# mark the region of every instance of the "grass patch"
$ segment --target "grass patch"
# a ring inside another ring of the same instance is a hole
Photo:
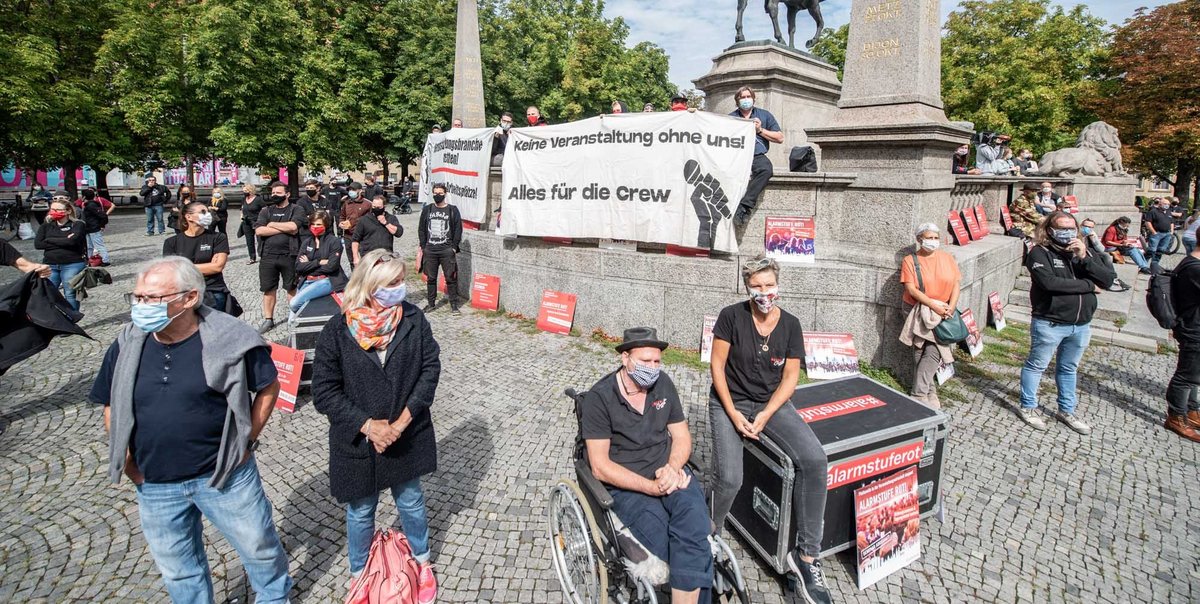
[[[1172,355],[1178,353],[1178,348],[1170,344],[1165,344],[1161,342],[1157,344],[1157,353],[1161,355]]]
[[[861,374],[895,390],[902,392],[907,392],[906,388],[902,386],[891,371],[883,368],[874,367],[860,360],[859,365],[859,369]]]
[[[1127,316],[1122,316],[1117,318],[1113,322],[1114,326],[1118,328],[1118,329],[1122,328],[1127,324],[1128,320]]]

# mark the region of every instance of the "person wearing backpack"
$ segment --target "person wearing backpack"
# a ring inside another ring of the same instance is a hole
[[[1090,341],[1090,322],[1097,307],[1096,294],[1111,287],[1116,277],[1114,269],[1095,252],[1090,251],[1080,235],[1075,217],[1063,211],[1056,211],[1040,223],[1034,233],[1036,245],[1027,252],[1025,264],[1031,276],[1031,348],[1021,372],[1020,383],[1021,390],[1019,415],[1024,422],[1037,429],[1046,430],[1046,424],[1038,412],[1037,392],[1042,376],[1052,358],[1057,352],[1055,381],[1058,389],[1056,418],[1080,434],[1089,435],[1091,428],[1074,414],[1077,402],[1076,383],[1078,365]]]
[[[1176,318],[1173,334],[1179,345],[1177,369],[1167,385],[1166,395],[1168,409],[1165,427],[1185,438],[1194,442],[1200,442],[1200,344],[1200,249],[1193,251],[1178,264],[1171,279],[1171,299]]]

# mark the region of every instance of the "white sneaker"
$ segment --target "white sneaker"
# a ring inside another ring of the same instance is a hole
[[[1047,425],[1040,415],[1038,408],[1027,409],[1022,407],[1018,409],[1018,415],[1025,423],[1037,429],[1042,430],[1047,429]]]
[[[1086,435],[1090,434],[1091,430],[1090,426],[1077,418],[1075,415],[1066,413],[1060,411],[1056,413],[1056,418],[1081,435]]]

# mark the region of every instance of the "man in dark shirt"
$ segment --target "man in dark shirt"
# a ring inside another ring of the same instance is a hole
[[[1154,206],[1146,213],[1143,219],[1148,231],[1146,255],[1148,260],[1152,263],[1160,261],[1163,254],[1169,251],[1174,229],[1174,220],[1170,212],[1170,201],[1166,198],[1156,198]]]
[[[758,203],[758,199],[773,173],[773,166],[767,155],[771,143],[782,144],[784,139],[780,126],[775,117],[767,110],[755,107],[756,93],[748,86],[743,86],[735,93],[734,97],[737,108],[729,115],[753,120],[756,132],[756,140],[750,178],[745,193],[733,218],[735,226],[742,227],[749,221],[750,215]]]
[[[273,315],[277,298],[277,291],[281,286],[287,292],[289,300],[296,292],[295,264],[298,251],[298,233],[307,226],[307,217],[302,208],[289,203],[289,195],[286,185],[275,180],[270,186],[271,194],[267,204],[259,214],[255,230],[256,235],[261,238],[261,261],[259,267],[260,288],[263,293],[263,321],[259,328],[259,333],[265,333],[274,327]]]
[[[1177,320],[1173,333],[1179,345],[1177,369],[1168,384],[1166,394],[1168,409],[1165,427],[1194,442],[1200,442],[1200,249],[1196,249],[1179,263],[1171,280],[1171,296]]]
[[[593,475],[606,485],[613,498],[612,510],[648,552],[669,565],[673,601],[707,601],[705,594],[712,586],[712,555],[708,540],[711,524],[702,488],[686,466],[693,446],[678,394],[670,378],[661,373],[661,356],[668,343],[658,340],[655,328],[628,328],[618,349],[621,367],[598,381],[583,398],[580,429]]]
[[[347,189],[339,184],[339,182],[331,179],[330,183],[321,188],[322,207],[330,212],[331,216],[336,217],[338,216],[343,199],[347,196]]]
[[[158,184],[155,175],[147,177],[144,184],[139,193],[142,199],[142,203],[147,217],[147,236],[153,235],[156,224],[159,236],[165,233],[164,218],[164,207],[171,197],[171,192],[166,186]]]
[[[394,240],[403,236],[403,229],[397,217],[387,212],[384,197],[381,193],[371,201],[370,214],[360,217],[353,232],[352,247],[353,264],[357,265],[360,259],[373,249],[386,249],[392,252]]]
[[[376,178],[373,174],[369,174],[364,177],[362,189],[363,196],[368,200],[372,200],[378,195],[384,195],[386,200],[386,194],[383,187],[376,182]]]
[[[447,202],[447,190],[445,184],[437,183],[430,187],[434,203],[423,206],[418,222],[419,245],[422,251],[422,271],[427,277],[427,304],[424,309],[427,313],[436,307],[438,275],[439,269],[444,273],[447,292],[453,314],[459,312],[459,305],[456,255],[460,246],[462,234],[462,221],[458,209]]]
[[[234,318],[200,305],[205,291],[202,276],[188,259],[172,256],[151,261],[138,275],[129,300],[133,323],[125,325],[105,355],[89,395],[91,402],[104,406],[104,424],[109,436],[108,479],[116,485],[124,475],[136,484],[141,530],[173,602],[213,602],[213,594],[203,540],[202,517],[207,518],[239,553],[258,602],[285,603],[293,583],[288,574],[288,559],[273,523],[271,505],[263,490],[254,455],[258,439],[273,409],[280,387],[268,345],[253,329]]]
[[[343,240],[344,250],[350,251],[347,255],[351,262],[351,269],[358,263],[353,254],[353,235],[360,219],[371,214],[371,200],[362,196],[362,184],[355,182],[349,185],[346,196],[342,201],[338,212],[339,226]]]
[[[305,182],[302,194],[297,202],[304,210],[307,216],[311,216],[314,211],[318,209],[323,209],[323,200],[317,179],[313,178],[308,178]]]
[[[492,166],[501,166],[503,162],[504,156],[509,135],[509,131],[513,124],[513,115],[506,111],[502,113],[499,125],[494,133],[492,148],[491,152],[492,156],[491,163]]]
[[[52,269],[46,264],[33,263],[24,258],[19,251],[6,241],[0,239],[0,265],[7,266],[11,266],[23,272],[37,272],[40,277],[48,278]]]

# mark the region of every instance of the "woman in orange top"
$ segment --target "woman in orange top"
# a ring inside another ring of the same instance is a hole
[[[903,300],[909,308],[922,305],[936,316],[946,319],[953,316],[960,293],[961,274],[953,256],[940,249],[940,233],[938,227],[930,222],[919,226],[915,232],[916,243],[915,252],[906,256],[901,262],[900,281],[904,287]],[[945,356],[935,341],[919,338],[914,340],[914,358],[916,367],[912,391],[913,397],[935,407],[941,406],[936,391],[935,375]],[[919,260],[920,276],[918,280],[913,260]]]

